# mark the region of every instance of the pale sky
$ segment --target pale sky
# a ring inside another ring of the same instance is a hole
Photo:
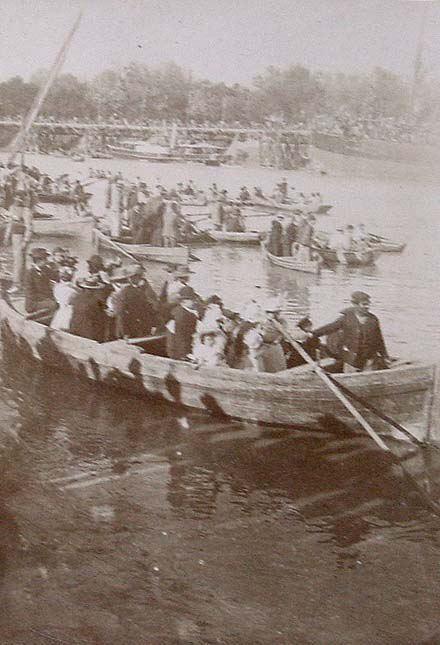
[[[317,70],[350,72],[365,71],[377,66],[382,66],[404,75],[411,75],[414,59],[423,5],[429,5],[425,36],[425,59],[433,74],[438,75],[440,67],[440,1],[398,0],[83,0],[0,0],[0,81],[18,74],[28,79],[35,70],[50,66],[63,39],[73,22],[80,6],[84,6],[84,16],[71,48],[63,71],[83,77],[90,77],[111,66],[123,66],[132,60],[153,65],[168,61],[174,61],[198,77],[227,83],[250,82],[255,75],[270,65],[285,67],[290,64],[302,64]]]

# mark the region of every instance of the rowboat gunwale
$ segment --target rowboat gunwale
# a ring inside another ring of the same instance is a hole
[[[255,373],[226,367],[194,369],[190,363],[144,353],[139,347],[127,343],[123,340],[101,343],[50,328],[36,321],[27,321],[4,296],[0,298],[0,321],[3,337],[13,341],[18,348],[27,352],[40,362],[45,362],[57,368],[102,384],[129,390],[136,394],[152,395],[181,406],[219,413],[225,416],[253,422],[268,423],[273,425],[319,427],[323,418],[340,420],[344,423],[351,423],[346,411],[311,370],[294,368],[276,373]],[[419,433],[427,425],[434,378],[434,365],[413,364],[388,370],[353,374],[337,374],[336,379],[380,408],[380,403],[389,401],[395,408],[397,400],[405,407],[397,417],[408,424],[408,417],[413,418]],[[408,402],[413,400],[415,406],[413,410]]]

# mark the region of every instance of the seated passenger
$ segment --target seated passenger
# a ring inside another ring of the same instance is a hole
[[[58,305],[58,307],[49,327],[64,331],[69,331],[73,308],[72,306],[73,300],[78,291],[73,283],[74,269],[66,266],[61,266],[59,270],[59,282],[56,283],[53,290],[54,297]]]
[[[197,341],[194,345],[192,357],[197,367],[214,367],[225,366],[225,361],[223,352],[219,348],[218,339],[220,330],[216,329],[204,331],[199,335]]]
[[[262,338],[261,357],[262,371],[269,372],[278,372],[286,369],[287,365],[282,344],[284,337],[281,329],[286,327],[286,321],[280,317],[281,308],[281,304],[278,298],[271,298],[268,302],[265,308],[265,320],[262,322],[260,331]]]

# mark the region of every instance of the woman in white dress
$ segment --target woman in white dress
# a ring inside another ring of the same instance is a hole
[[[51,322],[50,326],[51,328],[65,331],[69,330],[72,313],[72,302],[74,297],[77,293],[77,290],[73,282],[74,271],[69,267],[62,266],[60,269],[60,281],[56,283],[53,290],[54,298],[58,304],[58,308]]]

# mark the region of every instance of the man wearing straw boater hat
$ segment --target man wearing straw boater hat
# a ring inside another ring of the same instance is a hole
[[[351,296],[352,306],[342,311],[338,319],[313,331],[313,335],[317,337],[340,333],[341,355],[344,372],[356,372],[365,371],[387,366],[390,359],[387,352],[378,318],[369,311],[370,303],[370,297],[367,293],[360,291],[354,291]]]

